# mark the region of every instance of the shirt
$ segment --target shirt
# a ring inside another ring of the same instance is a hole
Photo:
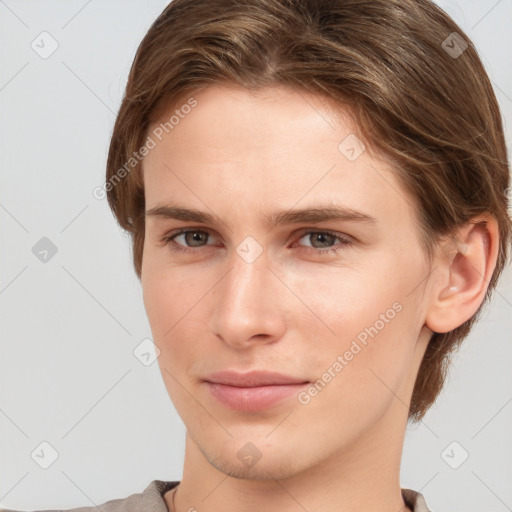
[[[102,512],[169,512],[164,498],[164,494],[178,485],[181,481],[169,481],[153,480],[142,493],[136,493],[131,495],[126,498],[111,500],[99,505]],[[416,491],[408,489],[401,489],[402,495],[405,502],[414,512],[431,512],[428,508],[422,494]],[[56,510],[42,510],[37,512],[97,512],[97,508],[93,506],[89,507],[81,507],[58,511]],[[0,509],[0,512],[20,512],[10,509]]]

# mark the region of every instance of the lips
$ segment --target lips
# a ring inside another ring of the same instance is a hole
[[[243,374],[231,371],[224,371],[209,375],[205,380],[205,384],[213,397],[223,405],[231,409],[250,412],[263,410],[275,406],[297,394],[310,383],[306,380],[273,372],[261,371],[254,371]]]
[[[214,373],[203,379],[209,382],[239,387],[252,387],[276,385],[282,385],[299,384],[309,382],[305,379],[297,378],[275,372],[261,371],[255,370],[247,373],[240,373],[232,371],[223,371]]]

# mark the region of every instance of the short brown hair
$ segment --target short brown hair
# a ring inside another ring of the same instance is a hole
[[[147,32],[136,53],[111,139],[106,172],[108,201],[120,226],[132,236],[134,268],[140,280],[145,227],[145,205],[142,163],[132,157],[147,140],[149,127],[167,108],[200,89],[214,83],[229,82],[253,91],[272,85],[285,85],[331,98],[351,111],[365,144],[391,160],[402,184],[417,200],[422,238],[428,254],[434,242],[481,213],[489,213],[497,219],[500,239],[497,263],[483,303],[487,301],[507,261],[511,237],[511,222],[507,212],[509,167],[500,111],[492,86],[473,44],[457,24],[440,8],[428,0],[174,0],[166,7]],[[472,318],[448,333],[433,333],[418,373],[409,410],[409,418],[419,422],[442,389],[450,360],[448,356],[468,334],[482,307]]]

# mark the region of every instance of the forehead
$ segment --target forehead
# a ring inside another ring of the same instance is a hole
[[[215,141],[217,146],[236,150],[236,141],[242,139],[246,142],[250,136],[254,144],[263,141],[267,148],[270,141],[275,141],[276,145],[290,138],[296,141],[290,147],[295,148],[298,142],[297,137],[314,141],[325,132],[338,132],[342,127],[361,137],[357,125],[352,121],[348,108],[323,95],[281,85],[275,85],[252,91],[231,83],[224,82],[207,86],[188,94],[182,94],[166,108],[158,108],[159,118],[150,125],[149,132],[160,129],[162,136],[172,133],[174,141],[178,142],[186,138],[189,126],[193,125],[197,137],[204,138],[204,142]],[[239,132],[239,128],[243,128],[244,132]],[[188,106],[194,102],[193,108]]]
[[[364,202],[369,210],[384,206],[395,207],[397,215],[410,215],[407,195],[398,182],[386,160],[369,152],[367,145],[363,143],[357,126],[347,109],[322,96],[282,86],[271,87],[254,92],[236,86],[215,84],[188,96],[183,95],[147,131],[157,144],[142,161],[147,208],[169,201],[186,200],[189,206],[204,210],[207,203],[218,210],[238,207],[240,217],[254,205],[260,209],[265,205],[270,211],[300,203],[302,207],[321,198],[324,203],[339,204],[347,208],[359,209]],[[185,108],[191,101],[196,103],[193,108]],[[377,216],[378,211],[368,211],[370,215]],[[228,197],[231,204],[225,204]]]

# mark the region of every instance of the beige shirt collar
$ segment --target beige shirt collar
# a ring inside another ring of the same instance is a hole
[[[172,481],[170,482],[158,480],[153,480],[146,489],[142,492],[142,511],[135,509],[125,509],[121,512],[140,512],[144,511],[159,512],[169,512],[164,498],[164,494],[179,484],[179,481]],[[402,488],[402,495],[407,505],[411,508],[413,512],[431,512],[426,503],[422,494],[414,490]],[[111,512],[106,508],[104,512]]]

